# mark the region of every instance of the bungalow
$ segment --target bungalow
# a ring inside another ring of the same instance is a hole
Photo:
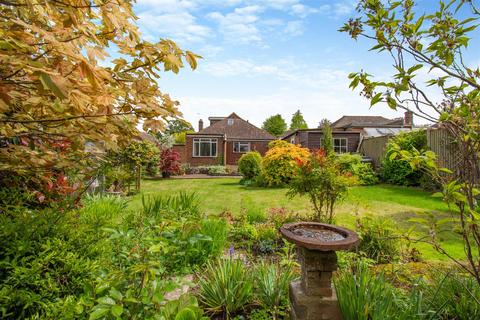
[[[233,113],[226,117],[209,117],[209,126],[203,129],[203,121],[199,120],[199,131],[195,133],[187,134],[184,155],[182,162],[188,163],[193,166],[210,165],[236,165],[241,155],[247,152],[256,150],[264,155],[268,148],[268,143],[276,138],[264,130],[257,127],[245,120],[240,118],[237,114]]]
[[[379,116],[344,116],[332,123],[332,132],[334,149],[336,153],[357,152],[362,139],[368,137],[396,134],[402,131],[412,130],[413,126],[413,113],[407,111],[403,118],[389,119]],[[319,149],[321,145],[321,141],[323,137],[322,127],[311,129],[301,129],[290,132],[281,138],[292,143],[299,144],[312,150]]]

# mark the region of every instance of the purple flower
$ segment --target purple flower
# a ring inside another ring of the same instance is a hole
[[[231,257],[235,254],[235,250],[233,245],[231,245],[229,249],[229,254]]]

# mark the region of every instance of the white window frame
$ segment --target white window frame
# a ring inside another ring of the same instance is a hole
[[[234,154],[235,153],[245,153],[250,151],[251,149],[251,143],[246,141],[234,141],[232,146]],[[247,146],[247,151],[241,151],[241,147],[243,146]],[[238,146],[237,148],[235,147]]]
[[[333,144],[334,152],[338,154],[345,153],[349,152],[348,151],[348,138],[340,137],[336,138],[333,138]],[[335,142],[336,140],[340,141],[340,144],[337,146]],[[344,146],[342,143],[344,140]]]
[[[233,125],[234,123],[234,119],[229,119],[231,118],[227,119],[227,124],[229,125]]]
[[[291,137],[290,139],[290,143],[293,144],[295,144],[295,137]]]
[[[216,158],[218,154],[218,139],[216,138],[193,138],[192,149],[192,156],[195,157],[199,158],[201,157]],[[202,143],[206,143],[210,144],[209,151],[210,149],[210,155],[201,155],[201,145]],[[213,145],[215,145],[215,150],[214,148],[215,154],[213,151]],[[198,146],[197,148],[195,147]]]

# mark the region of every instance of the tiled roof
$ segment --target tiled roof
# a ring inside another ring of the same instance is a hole
[[[274,136],[264,130],[257,127],[247,121],[244,120],[234,113],[233,113],[227,117],[200,131],[195,134],[202,134],[211,135],[218,134],[225,135],[227,139],[261,140],[273,140],[276,138]]]
[[[393,119],[388,119],[384,117],[380,116],[343,116],[332,124],[333,129],[334,128],[361,127],[383,127],[381,126],[390,127],[403,127],[403,118]]]

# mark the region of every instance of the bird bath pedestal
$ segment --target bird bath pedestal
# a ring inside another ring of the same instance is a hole
[[[356,233],[350,230],[332,225],[312,222],[300,222],[287,224],[281,227],[280,231],[283,237],[290,242],[296,244],[299,261],[301,265],[301,280],[291,282],[289,290],[292,320],[338,320],[342,318],[337,299],[332,283],[332,274],[337,268],[337,257],[335,251],[352,249],[360,242]]]

